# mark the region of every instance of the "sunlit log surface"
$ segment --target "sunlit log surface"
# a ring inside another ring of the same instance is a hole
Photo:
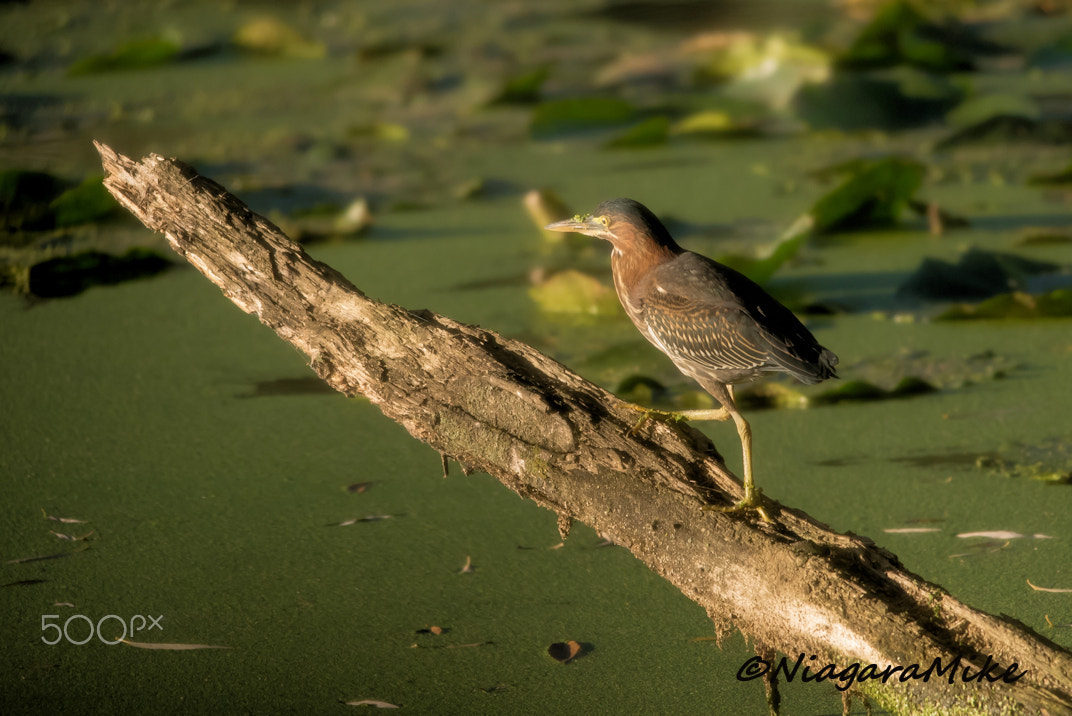
[[[165,235],[172,248],[220,288],[224,295],[308,356],[312,370],[345,395],[363,395],[420,440],[469,469],[485,471],[522,496],[555,511],[563,534],[578,519],[623,547],[706,609],[720,636],[735,628],[754,641],[761,654],[807,655],[795,678],[802,679],[804,667],[898,712],[987,713],[1072,713],[1072,654],[1011,619],[982,613],[902,568],[897,558],[861,536],[838,534],[802,512],[773,503],[767,506],[776,524],[761,523],[755,515],[701,511],[702,504],[729,505],[740,498],[742,490],[707,437],[689,427],[649,421],[637,436],[627,434],[638,414],[615,397],[527,345],[428,311],[412,311],[369,298],[331,267],[311,259],[300,246],[221,187],[179,161],[151,155],[138,163],[98,143],[110,192],[146,226]]]

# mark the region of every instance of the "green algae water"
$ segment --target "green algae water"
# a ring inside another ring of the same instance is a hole
[[[830,188],[808,172],[857,156],[909,153],[927,163],[922,197],[971,223],[931,234],[925,218],[906,211],[896,226],[816,238],[774,274],[767,288],[802,311],[818,340],[839,354],[841,381],[807,390],[810,409],[752,409],[756,482],[771,497],[889,548],[912,570],[974,607],[1011,616],[1060,645],[1072,647],[1070,596],[1072,585],[1070,488],[1072,318],[935,321],[939,307],[898,293],[926,257],[953,263],[970,247],[1058,265],[1035,292],[1059,286],[1072,260],[1069,242],[1020,243],[1025,231],[1046,229],[1059,239],[1072,214],[1065,189],[1027,184],[1032,173],[1068,163],[1064,146],[999,144],[941,154],[927,149],[949,130],[942,122],[901,131],[743,132],[709,141],[668,136],[635,150],[603,148],[621,129],[532,138],[527,105],[487,110],[480,98],[494,95],[492,39],[510,36],[518,63],[537,65],[546,47],[575,48],[583,24],[588,52],[560,66],[585,68],[610,56],[608,42],[654,53],[681,32],[594,15],[578,20],[564,5],[544,18],[503,16],[468,3],[450,14],[431,2],[385,14],[371,4],[337,5],[317,16],[280,6],[275,13],[325,45],[321,55],[252,57],[219,48],[246,17],[228,10],[205,22],[176,11],[168,23],[198,55],[181,63],[68,77],[65,61],[105,51],[114,15],[72,2],[62,12],[37,5],[4,7],[2,26],[39,28],[37,44],[6,29],[0,47],[17,58],[5,66],[0,169],[39,169],[80,178],[100,170],[89,140],[99,138],[131,157],[154,151],[188,161],[285,226],[302,212],[370,196],[375,220],[361,237],[316,243],[308,249],[376,299],[436,312],[532,343],[602,386],[657,385],[646,397],[668,408],[695,389],[620,316],[549,315],[531,298],[531,286],[568,268],[608,282],[609,258],[605,244],[548,247],[521,207],[525,190],[549,186],[577,212],[615,195],[637,198],[663,217],[684,247],[712,255],[752,251],[777,237]],[[187,265],[163,273],[44,302],[0,294],[0,636],[0,694],[6,713],[216,712],[323,712],[371,699],[418,713],[763,713],[762,684],[737,678],[754,648],[735,634],[718,643],[705,613],[622,550],[580,525],[562,546],[553,517],[483,474],[443,476],[439,456],[365,402],[322,390],[303,358]],[[163,241],[128,221],[112,220],[38,242],[121,251],[142,245],[169,256]],[[817,404],[820,391],[859,379],[890,389],[900,376],[918,376],[936,390],[890,399]],[[784,714],[839,714],[842,699],[831,683],[783,683]],[[1029,86],[1059,102],[1063,69],[1021,70],[1012,77],[975,76],[977,88]],[[708,88],[650,98],[650,85],[637,80],[622,93],[656,115],[674,101],[689,111],[709,100]],[[732,424],[701,425],[738,472],[741,452]],[[132,10],[120,25],[144,36],[169,29]],[[563,665],[547,655],[551,643],[581,643],[583,655]],[[563,91],[581,70],[551,70],[547,92]],[[133,643],[227,648],[155,649],[112,643],[123,636]]]

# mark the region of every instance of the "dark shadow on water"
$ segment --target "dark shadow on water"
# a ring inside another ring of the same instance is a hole
[[[237,398],[250,398],[303,395],[319,395],[336,394],[335,390],[320,378],[313,376],[297,378],[283,378],[254,382],[253,392],[237,394]]]

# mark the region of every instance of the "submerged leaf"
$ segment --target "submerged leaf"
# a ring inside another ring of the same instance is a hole
[[[343,702],[344,705],[355,706],[369,706],[382,709],[396,709],[401,708],[401,706],[382,701],[369,699],[352,701]]]

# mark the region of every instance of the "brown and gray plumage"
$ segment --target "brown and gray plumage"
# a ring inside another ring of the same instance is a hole
[[[553,223],[546,229],[586,234],[612,242],[612,277],[625,312],[647,340],[668,356],[682,373],[694,379],[722,405],[720,409],[685,411],[679,414],[689,419],[714,420],[734,419],[742,443],[745,497],[734,509],[754,508],[766,518],[752,477],[751,428],[735,406],[732,385],[756,380],[768,373],[784,372],[809,385],[836,376],[837,356],[820,344],[795,315],[747,277],[706,257],[682,249],[652,212],[634,200],[620,198],[602,202],[591,215]]]

